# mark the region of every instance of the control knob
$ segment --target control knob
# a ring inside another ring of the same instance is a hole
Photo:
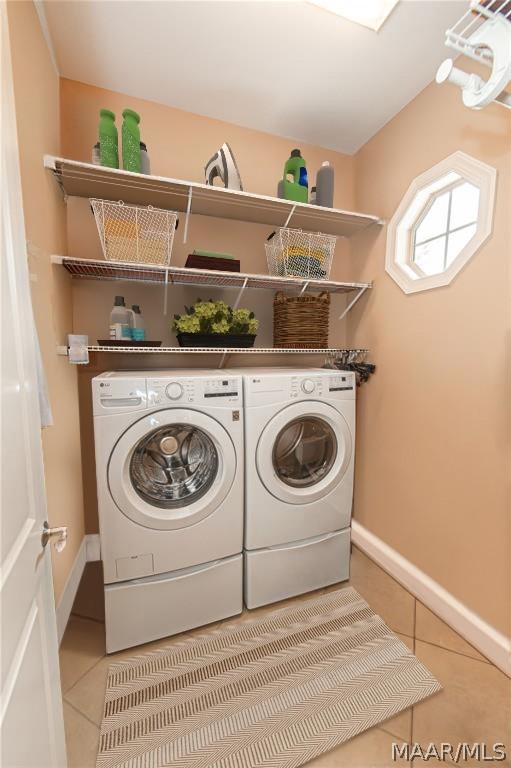
[[[171,400],[177,400],[181,398],[183,394],[183,388],[181,384],[177,382],[170,382],[166,387],[166,393],[167,397]]]
[[[309,379],[304,379],[301,383],[301,387],[302,391],[306,394],[311,394],[314,392],[315,388],[315,384],[313,380]]]

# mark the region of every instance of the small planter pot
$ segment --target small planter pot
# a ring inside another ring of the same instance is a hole
[[[177,338],[178,342],[181,347],[211,347],[226,348],[231,347],[246,348],[250,348],[254,346],[256,335],[248,334],[212,334],[190,333],[178,333]]]

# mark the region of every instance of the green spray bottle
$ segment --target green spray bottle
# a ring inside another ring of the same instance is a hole
[[[139,127],[140,117],[135,111],[126,108],[123,112],[122,139],[122,148],[123,168],[128,171],[140,173],[141,171],[140,131]]]
[[[308,203],[308,181],[306,165],[305,161],[299,149],[293,149],[290,158],[285,162],[282,186],[283,198],[297,202]],[[292,181],[288,178],[292,175]]]
[[[101,165],[108,167],[115,168],[119,168],[118,147],[118,134],[115,122],[115,114],[107,109],[100,109],[99,136],[99,143],[100,161]]]

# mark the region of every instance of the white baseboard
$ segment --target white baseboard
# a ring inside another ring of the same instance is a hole
[[[56,609],[57,619],[57,626],[58,640],[60,644],[69,619],[70,614],[86,562],[86,536],[82,541],[67,580],[59,602]]]
[[[353,519],[352,524],[352,542],[454,630],[477,649],[507,675],[511,677],[511,639],[502,634],[461,602],[439,584],[376,536]]]
[[[58,642],[61,643],[71,612],[72,608],[83,573],[86,563],[98,560],[100,559],[100,551],[99,534],[89,534],[83,538],[59,602],[56,609]]]

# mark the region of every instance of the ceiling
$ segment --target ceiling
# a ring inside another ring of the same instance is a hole
[[[449,54],[443,43],[445,30],[466,10],[467,0],[402,0],[378,33],[345,20],[314,5],[302,1],[204,0],[103,0],[99,2],[79,0],[46,0],[44,6],[50,35],[61,76],[230,122],[347,153],[354,153],[433,79],[438,65]]]

